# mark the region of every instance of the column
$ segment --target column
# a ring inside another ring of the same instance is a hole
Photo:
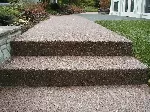
[[[110,11],[110,15],[113,15],[114,9],[114,2],[115,1],[111,0]]]
[[[120,0],[118,4],[118,16],[121,16],[121,12],[122,4],[122,0]]]

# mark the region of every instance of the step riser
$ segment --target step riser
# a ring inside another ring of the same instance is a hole
[[[62,70],[29,70],[0,70],[0,85],[3,86],[85,86],[104,85],[118,85],[137,84],[146,84],[148,79],[147,77],[148,71],[147,69],[142,69],[144,70],[89,70],[75,71],[77,70],[72,71]]]
[[[132,43],[128,42],[91,42],[25,42],[15,41],[10,43],[12,48],[11,54],[14,56],[132,56]]]

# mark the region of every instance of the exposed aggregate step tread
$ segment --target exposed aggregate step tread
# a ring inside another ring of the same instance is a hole
[[[18,38],[15,39],[11,44],[13,50],[12,51],[12,55],[17,56],[65,56],[69,55],[80,56],[131,56],[132,54],[132,42],[124,37],[119,35],[118,34],[107,29],[106,28],[86,19],[78,16],[73,15],[71,16],[65,16],[57,17],[53,16],[49,19],[38,24],[24,33]]]
[[[105,86],[75,87],[38,87],[34,88],[24,87],[0,87],[0,111],[3,112],[4,110],[7,112],[15,112],[13,111],[22,112],[55,112],[53,111],[62,112],[150,112],[150,88],[146,85],[137,85],[131,86],[128,85],[124,86]]]
[[[9,83],[13,85],[18,84],[33,85],[40,85],[45,86],[43,85],[54,86],[71,86],[76,85],[74,86],[83,85],[91,85],[124,84],[143,84],[147,83],[148,77],[147,78],[148,72],[148,67],[143,64],[139,61],[132,57],[121,57],[117,56],[113,57],[109,56],[99,57],[95,56],[83,56],[85,57],[79,56],[69,56],[57,57],[59,56],[51,57],[44,56],[42,57],[37,57],[33,56],[29,57],[28,56],[26,57],[14,57],[9,61],[5,62],[0,68],[0,76],[1,84],[5,83]]]

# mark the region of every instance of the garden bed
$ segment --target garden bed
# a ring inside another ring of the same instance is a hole
[[[46,12],[45,8],[45,4],[41,3],[36,3],[38,4],[32,3],[15,3],[8,6],[0,6],[0,26],[21,26],[22,30],[22,32],[24,32],[28,30],[29,28],[33,27],[33,26],[41,21],[46,19],[49,18],[49,14]]]

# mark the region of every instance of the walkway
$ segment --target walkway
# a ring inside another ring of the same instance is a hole
[[[146,20],[148,19],[144,19],[142,18],[143,19],[132,17],[127,17],[112,15],[106,15],[108,14],[105,15],[99,14],[96,12],[91,12],[93,13],[88,12],[87,13],[77,14],[77,15],[88,19],[92,21],[101,20]]]
[[[81,17],[73,15],[68,16],[54,16],[47,20],[40,23],[23,34],[18,38],[11,42],[12,52],[12,59],[7,61],[0,66],[0,112],[150,112],[150,88],[145,84],[147,81],[147,72],[148,70],[146,66],[132,56],[132,42],[124,37],[117,34],[93,22]]]

